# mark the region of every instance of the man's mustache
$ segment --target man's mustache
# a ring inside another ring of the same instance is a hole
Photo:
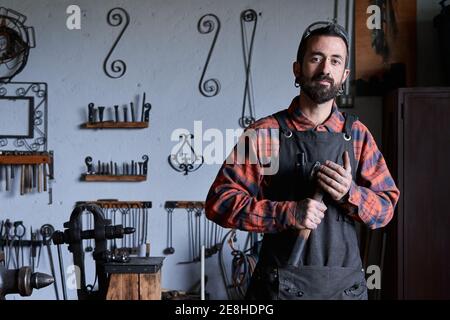
[[[334,80],[330,77],[324,74],[320,74],[315,76],[311,79],[314,81],[326,81],[330,82],[331,85],[334,85]]]

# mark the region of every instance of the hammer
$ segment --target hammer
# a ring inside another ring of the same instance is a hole
[[[311,229],[304,229],[300,230],[288,260],[288,265],[297,267],[300,262],[303,250],[311,232]],[[309,177],[310,180],[314,180],[317,172],[319,169],[321,164],[320,162],[316,162],[311,170]],[[322,203],[323,195],[322,190],[317,186],[315,192],[312,199]]]

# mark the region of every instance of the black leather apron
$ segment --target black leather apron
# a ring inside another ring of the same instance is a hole
[[[359,251],[355,222],[330,198],[326,194],[323,199],[327,209],[324,218],[316,230],[312,231],[305,247],[299,266],[288,266],[287,262],[299,230],[287,230],[279,233],[265,234],[256,268],[247,291],[246,299],[367,299],[367,289]],[[348,150],[354,179],[357,165],[355,160],[351,132],[352,125],[357,119],[355,115],[346,114],[345,128],[343,133],[308,131],[291,132],[286,122],[290,121],[288,112],[285,110],[274,114],[280,126],[280,138],[279,169],[277,175],[265,176],[263,180],[262,197],[274,201],[299,201],[306,198],[311,198],[314,192],[315,184],[309,177],[312,169],[316,162],[324,163],[328,159],[343,166],[343,152]]]

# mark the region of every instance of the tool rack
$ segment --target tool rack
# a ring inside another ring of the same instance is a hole
[[[116,199],[100,199],[96,201],[79,201],[75,204],[78,205],[84,205],[93,204],[105,209],[120,208],[152,208],[152,202],[150,201],[120,201]]]
[[[42,173],[43,182],[42,183],[44,192],[48,191],[47,179],[51,180],[54,179],[53,164],[53,151],[46,152],[16,151],[0,151],[0,166],[21,166],[23,171],[19,178],[22,185],[20,194],[24,195],[31,192],[32,188],[36,187],[38,192],[42,192],[40,180],[35,187],[31,185],[27,187],[24,185],[26,177],[30,175],[32,170],[27,171],[29,166],[35,166],[33,165],[43,166]],[[41,172],[41,168],[37,171]],[[38,174],[36,171],[34,174]]]
[[[89,182],[141,182],[147,180],[148,164],[149,159],[148,155],[143,155],[142,158],[143,162],[139,162],[131,161],[131,164],[125,163],[122,164],[122,170],[119,169],[119,165],[115,162],[110,161],[108,162],[104,162],[98,161],[97,169],[94,167],[93,160],[90,156],[86,157],[85,162],[87,167],[87,171],[81,175],[81,180]]]

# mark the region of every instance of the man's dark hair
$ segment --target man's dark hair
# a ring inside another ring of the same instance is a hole
[[[347,50],[346,62],[345,65],[348,66],[349,56],[349,39],[348,35],[346,31],[343,27],[336,23],[332,22],[315,22],[308,27],[305,31],[302,37],[297,53],[297,62],[302,63],[306,52],[308,41],[311,37],[316,36],[333,36],[341,38],[344,42],[346,46]]]

